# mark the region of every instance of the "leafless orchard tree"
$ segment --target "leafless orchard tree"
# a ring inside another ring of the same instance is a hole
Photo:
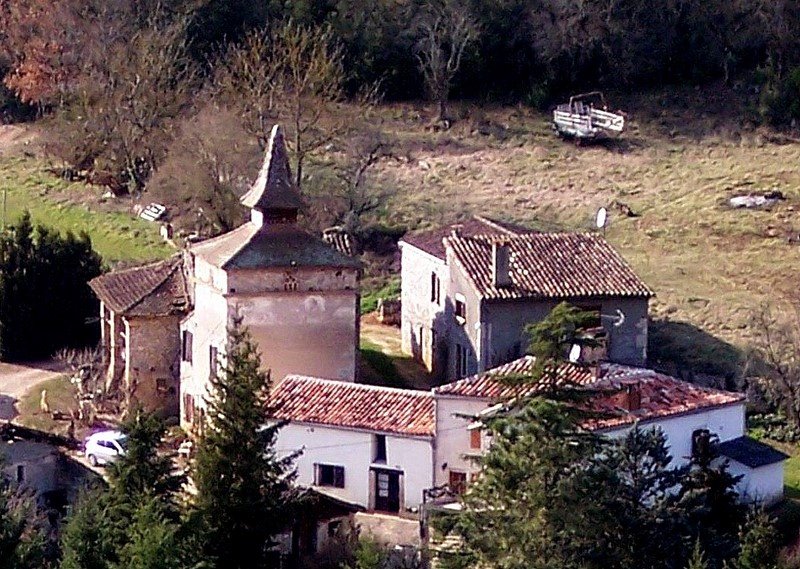
[[[156,14],[149,19],[141,29],[133,30],[111,25],[98,25],[82,54],[86,69],[63,97],[68,102],[58,113],[55,132],[49,145],[51,150],[79,170],[88,169],[108,172],[124,181],[129,191],[141,191],[150,175],[160,164],[173,137],[176,120],[189,105],[196,85],[197,74],[188,53],[187,36],[188,19],[180,18],[176,21],[165,21]],[[110,17],[99,19],[107,23]]]
[[[76,419],[86,424],[91,423],[105,400],[106,394],[106,388],[104,378],[104,368],[101,351],[97,348],[73,349],[64,348],[57,351],[55,355],[56,359],[64,364],[71,373],[70,381],[76,388],[75,401],[78,412]]]
[[[452,81],[460,68],[465,50],[478,36],[478,27],[476,21],[472,18],[466,5],[462,5],[455,0],[445,0],[441,3],[428,2],[419,23],[419,36],[416,48],[416,55],[419,67],[423,75],[429,95],[438,106],[438,121],[450,121],[447,104]]]
[[[301,187],[305,163],[308,157],[352,130],[352,125],[337,112],[336,105],[343,97],[343,85],[345,78],[342,49],[329,28],[309,28],[290,22],[272,32],[266,29],[251,33],[238,45],[231,47],[218,64],[215,79],[220,104],[235,108],[248,132],[257,138],[261,147],[265,149],[272,124],[276,121],[283,122],[287,128],[289,145],[294,154],[296,183]],[[365,106],[376,101],[377,89],[371,89],[358,101]]]
[[[790,309],[778,308],[767,304],[754,313],[752,323],[756,334],[753,344],[753,351],[748,361],[747,376],[756,379],[763,388],[769,399],[783,411],[792,424],[800,426],[800,309],[796,308]]]

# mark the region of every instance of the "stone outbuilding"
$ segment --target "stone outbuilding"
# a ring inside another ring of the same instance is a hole
[[[93,279],[89,284],[100,300],[101,346],[106,367],[106,388],[111,391],[121,389],[129,405],[136,405],[168,415],[177,415],[180,371],[180,322],[190,311],[191,306],[186,281],[182,268],[182,256],[176,255],[167,260],[129,269],[112,272]]]

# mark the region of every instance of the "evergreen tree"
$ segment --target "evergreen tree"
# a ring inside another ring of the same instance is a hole
[[[157,454],[157,448],[164,431],[163,422],[151,414],[139,413],[122,427],[127,436],[126,453],[109,468],[109,488],[95,488],[84,496],[67,521],[62,536],[62,569],[94,569],[164,567],[159,560],[170,560],[172,569],[188,566],[191,556],[184,555],[180,564],[173,562],[181,549],[183,534],[176,496],[184,479],[173,474],[170,458]]]
[[[778,553],[778,542],[773,522],[763,510],[758,509],[749,511],[744,524],[740,527],[739,538],[740,549],[736,560],[729,565],[726,565],[726,569],[774,569],[778,567],[777,561]]]
[[[673,567],[682,550],[682,536],[679,523],[683,516],[681,509],[677,506],[674,491],[688,471],[686,467],[673,467],[665,434],[658,428],[643,430],[635,427],[623,438],[609,443],[599,460],[608,470],[607,478],[611,482],[599,496],[609,501],[606,506],[612,514],[611,532],[609,557],[616,559],[614,566],[623,569],[634,569],[645,566],[652,569]]]
[[[46,529],[46,521],[37,508],[33,497],[20,491],[9,482],[0,471],[0,569],[31,569],[43,566],[44,562],[47,536]],[[2,466],[2,457],[0,457],[0,466]]]
[[[696,541],[693,549],[691,557],[687,566],[687,569],[709,569],[709,565],[702,551],[699,541]]]
[[[197,488],[195,515],[203,529],[204,556],[214,567],[229,569],[249,569],[270,566],[267,550],[274,544],[274,537],[290,523],[293,498],[291,483],[294,476],[293,457],[279,458],[275,452],[274,445],[280,424],[269,422],[268,396],[270,384],[269,374],[262,371],[256,344],[238,320],[229,332],[230,338],[223,372],[213,379],[204,434],[199,442],[193,478]]]
[[[134,511],[131,522],[127,530],[127,541],[120,551],[120,561],[114,565],[114,569],[176,569],[187,566],[181,545],[180,527],[166,515],[163,503],[155,496],[150,496],[140,502]]]
[[[485,419],[485,427],[493,438],[492,448],[481,460],[483,472],[464,497],[464,511],[455,524],[454,531],[462,537],[464,545],[459,551],[444,555],[445,563],[451,566],[491,566],[509,568],[562,568],[603,566],[587,564],[587,559],[594,557],[604,539],[601,532],[606,514],[591,494],[603,486],[590,477],[589,459],[600,451],[599,439],[577,427],[562,403],[541,399],[531,399],[513,413]]]
[[[720,463],[717,448],[718,436],[706,431],[696,433],[688,473],[681,478],[677,504],[684,512],[684,530],[693,540],[699,540],[702,548],[710,563],[715,566],[727,559],[730,559],[737,553],[740,527],[745,520],[746,508],[739,503],[735,487],[741,477],[730,474],[727,461]]]
[[[41,225],[34,228],[27,212],[0,237],[0,359],[7,360],[48,357],[59,347],[80,347],[97,340],[98,328],[86,326],[87,319],[97,317],[98,303],[87,283],[102,272],[102,260],[93,250],[90,238],[84,232],[77,238],[70,232],[63,236]]]
[[[119,527],[119,520],[115,519],[113,510],[110,506],[108,493],[102,488],[95,488],[82,495],[63,528],[61,536],[62,558],[60,569],[107,569],[118,560],[117,552],[120,545],[118,535],[125,529]]]

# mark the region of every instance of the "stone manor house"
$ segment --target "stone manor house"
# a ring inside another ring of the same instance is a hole
[[[558,302],[567,301],[596,314],[590,332],[602,341],[600,350],[576,354],[559,371],[566,380],[599,390],[592,403],[610,418],[587,426],[610,437],[621,436],[635,425],[661,427],[677,464],[688,460],[699,432],[719,435],[721,455],[742,478],[739,489],[743,498],[770,503],[782,497],[784,455],[745,436],[745,396],[692,385],[646,368],[648,302],[654,293],[602,236],[586,233],[544,233],[478,216],[454,226],[406,235],[400,243],[402,291],[401,330],[403,348],[433,372],[441,384],[428,392],[358,384],[360,262],[297,225],[304,200],[292,182],[283,132],[275,126],[259,176],[240,202],[251,211],[249,221],[225,234],[192,245],[169,260],[106,274],[89,283],[101,301],[102,345],[107,364],[107,385],[124,388],[132,403],[180,417],[181,426],[193,433],[203,426],[205,397],[227,347],[229,327],[239,318],[258,342],[264,368],[272,371],[275,418],[286,421],[276,444],[280,453],[303,451],[297,461],[298,483],[359,508],[401,515],[412,514],[427,498],[445,488],[451,496],[462,491],[479,473],[472,458],[486,451],[492,443],[481,430],[480,416],[508,396],[501,376],[522,374],[534,364],[526,352],[525,325],[543,319]]]

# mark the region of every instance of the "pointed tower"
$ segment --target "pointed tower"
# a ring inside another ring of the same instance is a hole
[[[249,190],[240,200],[243,205],[251,209],[251,222],[259,227],[267,225],[296,222],[298,213],[304,204],[302,197],[292,178],[283,130],[279,125],[275,125],[272,129],[263,165],[256,180]]]

